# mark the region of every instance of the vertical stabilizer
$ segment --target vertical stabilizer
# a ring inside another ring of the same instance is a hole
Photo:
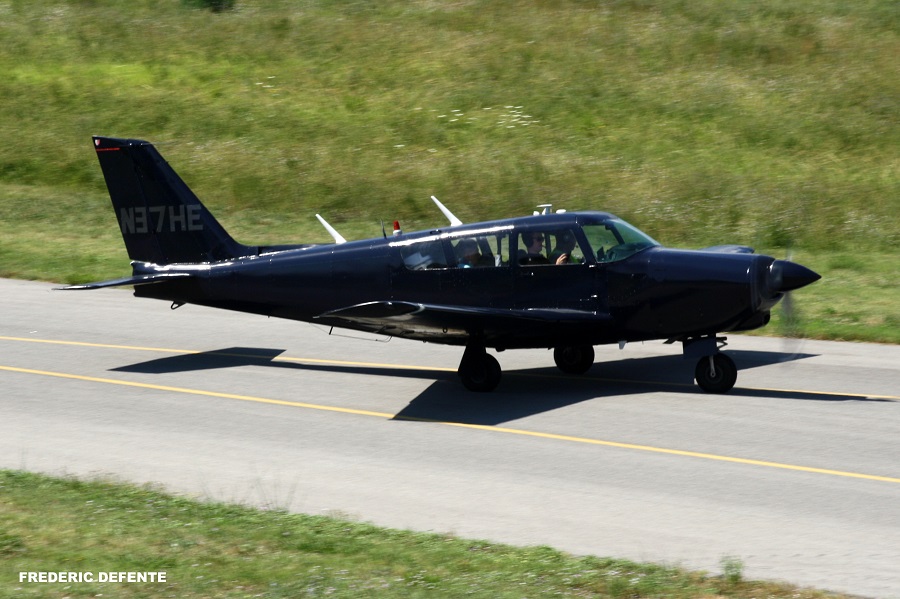
[[[94,136],[93,141],[130,259],[158,264],[187,263],[206,263],[254,254],[254,249],[238,243],[232,238],[149,142],[133,139],[120,139]]]

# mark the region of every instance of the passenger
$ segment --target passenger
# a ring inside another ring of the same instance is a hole
[[[551,253],[548,260],[555,265],[568,264],[574,264],[579,262],[572,254],[576,246],[576,241],[572,233],[568,231],[564,231],[556,236],[557,243],[556,247]]]
[[[459,268],[471,268],[479,265],[481,258],[478,245],[476,240],[471,238],[463,238],[457,245],[455,249],[457,256]]]
[[[550,264],[549,260],[543,255],[544,248],[543,244],[544,240],[544,234],[540,232],[533,232],[527,231],[521,234],[522,243],[525,249],[519,251],[519,263],[523,265],[538,264]]]

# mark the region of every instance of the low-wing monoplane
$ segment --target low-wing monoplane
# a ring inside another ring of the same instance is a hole
[[[568,374],[584,374],[594,362],[594,345],[651,340],[681,341],[685,357],[696,359],[695,380],[707,392],[725,393],[735,385],[737,370],[733,360],[720,351],[725,343],[724,332],[755,329],[768,324],[772,307],[788,292],[816,281],[820,275],[796,263],[756,254],[746,246],[719,246],[702,250],[667,249],[635,227],[607,212],[538,212],[530,216],[465,225],[433,197],[450,222],[450,226],[348,242],[319,216],[335,243],[280,246],[246,246],[233,239],[150,143],[141,140],[93,137],[94,144],[132,266],[131,277],[64,288],[77,290],[133,285],[135,296],[247,312],[465,348],[458,370],[463,385],[473,391],[492,391],[501,381],[501,366],[487,349],[553,348],[557,368]]]

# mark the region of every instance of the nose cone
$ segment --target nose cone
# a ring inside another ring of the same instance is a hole
[[[775,260],[770,267],[769,272],[769,280],[771,289],[777,292],[788,292],[805,286],[818,280],[822,277],[817,273],[808,268],[796,263],[784,260]]]

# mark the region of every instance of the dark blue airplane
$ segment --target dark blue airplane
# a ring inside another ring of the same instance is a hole
[[[719,350],[726,344],[720,332],[753,330],[769,323],[771,309],[786,293],[819,280],[819,275],[800,264],[756,254],[745,246],[719,246],[697,251],[667,249],[630,224],[606,212],[541,212],[531,216],[464,225],[435,198],[437,205],[451,221],[449,227],[348,242],[320,217],[336,243],[280,246],[245,246],[232,238],[149,142],[139,140],[93,137],[95,147],[133,269],[132,277],[67,287],[74,290],[133,285],[135,296],[167,300],[174,305],[194,304],[341,327],[397,337],[466,347],[457,371],[466,389],[491,392],[499,384],[502,369],[487,349],[553,348],[556,365],[567,374],[584,374],[594,362],[594,345],[658,339],[682,343],[685,357],[698,360],[694,375],[701,389],[720,394],[733,388],[738,373],[733,360]]]

